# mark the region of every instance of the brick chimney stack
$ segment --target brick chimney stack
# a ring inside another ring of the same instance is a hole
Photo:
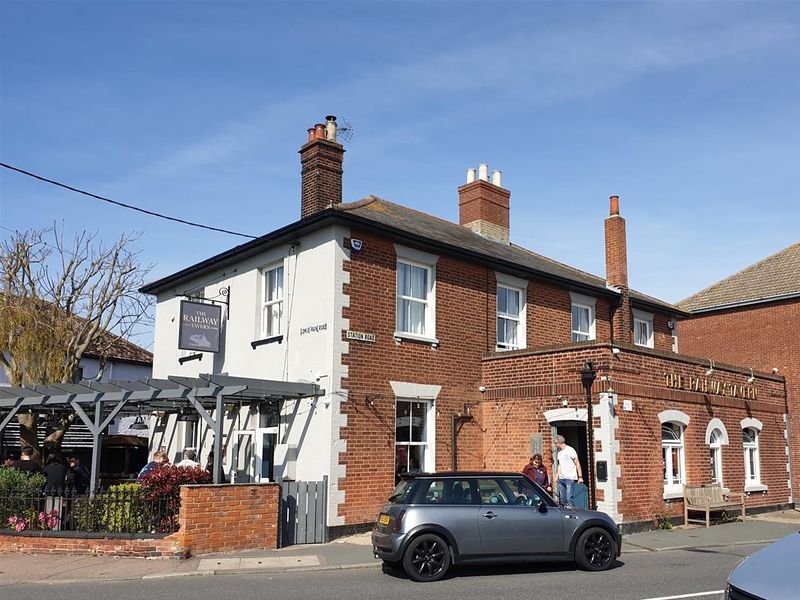
[[[336,141],[337,126],[335,116],[328,115],[324,124],[320,123],[308,130],[308,140],[300,150],[302,183],[301,196],[301,218],[306,218],[334,205],[342,203],[342,183],[344,147]]]
[[[510,239],[510,191],[502,187],[502,175],[501,171],[496,170],[491,173],[491,183],[489,179],[488,165],[480,164],[476,175],[476,169],[468,169],[467,174],[467,183],[458,188],[459,198],[460,225],[468,228],[486,238],[504,243],[508,243]]]
[[[626,226],[624,218],[620,216],[619,203],[619,196],[610,196],[610,214],[605,220],[605,247],[606,269],[606,283],[621,292],[621,303],[614,313],[613,325],[614,329],[614,338],[622,342],[632,343],[633,336],[632,327],[632,317],[628,284]]]

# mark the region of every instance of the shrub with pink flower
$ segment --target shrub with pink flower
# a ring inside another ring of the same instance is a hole
[[[29,530],[53,530],[58,524],[58,519],[59,511],[54,509],[48,512],[42,511],[37,513],[33,510],[28,511],[29,514],[17,515],[10,516],[7,521],[10,528],[18,532]]]

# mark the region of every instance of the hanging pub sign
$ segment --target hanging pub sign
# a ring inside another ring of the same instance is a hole
[[[179,349],[206,352],[218,352],[220,343],[221,307],[217,305],[194,302],[183,300],[181,304],[179,336]]]

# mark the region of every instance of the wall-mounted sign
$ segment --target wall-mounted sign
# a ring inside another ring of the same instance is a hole
[[[327,330],[327,323],[321,323],[323,324],[314,325],[306,327],[300,327],[300,335],[303,335]]]
[[[375,342],[376,338],[375,334],[371,333],[367,333],[355,331],[347,330],[346,333],[346,339],[351,340],[371,342]]]
[[[363,245],[362,240],[358,239],[351,239],[350,244],[351,247],[353,251],[358,252],[362,249]]]
[[[678,389],[731,397],[752,400],[757,400],[757,390],[755,387],[729,383],[705,378],[686,376],[673,373],[665,374],[666,387],[673,389]]]
[[[179,336],[179,349],[206,352],[218,352],[220,344],[221,312],[221,306],[189,301],[181,301]]]

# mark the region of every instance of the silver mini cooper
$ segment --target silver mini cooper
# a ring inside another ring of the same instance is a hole
[[[391,567],[403,569],[415,581],[436,581],[443,577],[451,565],[482,562],[550,561],[575,561],[583,570],[598,571],[610,568],[621,553],[621,537],[617,526],[609,516],[601,512],[561,507],[534,482],[519,473],[448,472],[404,476],[379,514],[372,534],[373,554]]]

